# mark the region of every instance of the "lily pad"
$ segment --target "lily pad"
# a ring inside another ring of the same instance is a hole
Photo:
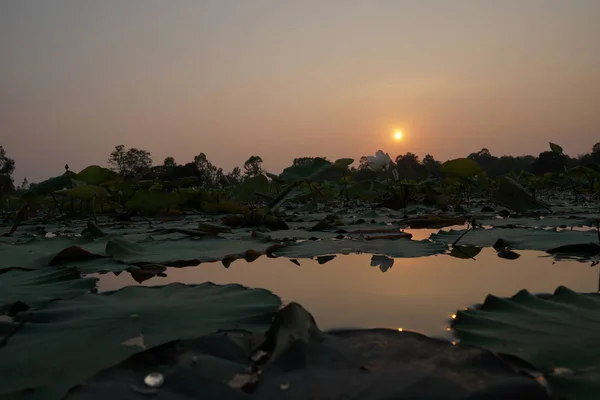
[[[442,243],[434,243],[427,240],[420,241],[405,239],[392,240],[380,239],[372,240],[331,240],[309,241],[293,243],[288,244],[273,251],[273,255],[284,256],[290,258],[311,258],[326,255],[360,253],[378,254],[402,258],[421,257],[444,253],[447,249],[446,245]]]
[[[524,289],[509,299],[488,295],[481,307],[458,311],[452,325],[455,334],[462,343],[479,346],[498,352],[513,354],[529,362],[544,374],[557,394],[572,400],[596,398],[600,390],[600,374],[598,374],[598,359],[600,355],[600,346],[598,339],[600,328],[600,295],[577,293],[561,285],[551,296],[535,296]]]
[[[0,349],[0,398],[38,399],[60,399],[71,388],[97,372],[123,361],[133,354],[175,340],[196,338],[223,329],[244,329],[254,332],[262,332],[268,327],[274,314],[281,304],[280,299],[270,292],[262,289],[248,289],[239,285],[219,286],[209,283],[198,285],[172,284],[160,287],[126,287],[118,291],[102,294],[88,294],[72,299],[52,303],[41,310],[17,314],[28,321]],[[5,332],[13,327],[13,323],[0,323],[0,332]]]
[[[492,247],[500,238],[507,246],[520,250],[535,250],[544,251],[564,245],[573,244],[588,243],[597,241],[597,236],[596,232],[588,231],[551,231],[539,229],[528,229],[522,228],[508,229],[497,228],[493,229],[479,229],[473,230],[465,234],[460,240],[460,245],[468,245],[486,247]],[[430,235],[430,239],[436,242],[451,244],[465,232],[464,230],[449,230]]]
[[[415,333],[384,329],[321,332],[311,314],[296,303],[291,303],[277,313],[268,331],[261,336],[238,332],[226,332],[221,335],[213,334],[194,340],[176,342],[149,350],[95,376],[68,396],[67,400],[97,400],[109,398],[134,399],[154,398],[160,400],[188,400],[202,398],[231,400],[246,399],[369,399],[376,400],[399,399],[463,400],[505,399],[550,400],[546,390],[536,380],[516,373],[489,351],[468,346],[456,345]],[[144,385],[144,378],[153,372],[160,372],[165,380],[161,388],[153,389]]]
[[[90,291],[96,286],[97,278],[81,278],[80,272],[75,268],[56,269],[47,270],[27,271],[15,269],[0,275],[0,314],[7,313],[11,315],[18,311],[23,311],[30,308],[37,308],[52,300],[59,299],[67,299],[75,297]]]

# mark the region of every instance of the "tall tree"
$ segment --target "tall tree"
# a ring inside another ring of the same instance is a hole
[[[538,175],[542,175],[546,173],[555,173],[564,171],[569,161],[569,157],[563,154],[559,154],[552,151],[546,151],[539,154],[539,155],[532,164],[531,167],[533,173]]]
[[[169,156],[170,157],[166,157],[163,162],[163,166],[170,168],[172,168],[176,166],[177,165],[174,158]]]
[[[151,154],[143,149],[131,148],[126,151],[124,145],[115,146],[115,150],[110,155],[108,162],[119,174],[126,178],[132,178],[139,177],[148,171],[152,166]]]
[[[208,186],[214,185],[217,181],[217,168],[209,161],[204,153],[201,153],[194,157],[194,163],[196,166],[198,171],[197,173],[203,185]]]
[[[14,181],[12,175],[15,169],[15,163],[14,159],[10,158],[6,155],[6,151],[4,150],[3,146],[0,146],[0,194],[12,191],[14,190]]]
[[[596,163],[600,164],[600,142],[599,142],[595,144],[594,143],[591,154],[593,162]]]
[[[251,177],[259,175],[264,172],[262,167],[263,159],[259,156],[251,156],[244,164],[244,175],[247,177]]]
[[[231,183],[234,184],[239,183],[242,179],[241,169],[237,166],[233,168],[233,169],[230,173],[226,175],[227,180]]]

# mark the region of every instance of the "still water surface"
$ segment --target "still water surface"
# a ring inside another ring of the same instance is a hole
[[[456,310],[483,302],[486,295],[511,296],[523,288],[535,293],[552,293],[560,284],[580,292],[597,292],[600,273],[597,268],[590,268],[590,264],[573,261],[556,262],[545,253],[533,251],[518,251],[521,256],[518,260],[507,260],[498,257],[493,249],[486,248],[472,260],[459,259],[446,255],[417,258],[398,258],[386,272],[370,265],[371,255],[339,255],[323,265],[314,260],[300,260],[301,266],[295,265],[286,258],[260,258],[251,263],[238,259],[227,269],[220,263],[208,263],[186,268],[168,268],[166,277],[155,277],[142,284],[148,286],[163,285],[174,282],[199,283],[209,281],[219,284],[234,283],[271,290],[282,298],[284,302],[298,302],[313,314],[320,328],[324,330],[343,327],[371,328],[375,327],[411,330],[438,337],[449,337],[448,326],[451,316]],[[100,275],[99,291],[115,290],[127,285],[139,285],[126,271],[118,276],[111,274]]]

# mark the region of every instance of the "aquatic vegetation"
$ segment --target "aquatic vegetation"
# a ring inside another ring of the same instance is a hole
[[[88,274],[128,274],[139,283],[159,279],[173,267],[201,267],[206,263],[220,263],[226,268],[240,258],[250,263],[262,257],[286,260],[298,266],[312,258],[319,266],[350,254],[368,254],[372,268],[388,272],[398,260],[426,257],[472,263],[489,249],[512,266],[526,250],[542,251],[554,261],[573,259],[596,266],[600,257],[600,203],[588,187],[598,179],[594,167],[562,170],[549,176],[520,175],[489,177],[474,159],[464,158],[443,162],[427,180],[409,179],[398,172],[389,156],[382,151],[361,161],[367,178],[359,180],[349,171],[354,159],[327,160],[319,157],[298,160],[279,175],[263,172],[259,156],[248,159],[245,176],[219,180],[204,155],[196,158],[212,179],[166,175],[143,180],[123,163],[128,153],[115,149],[114,161],[123,174],[93,164],[76,174],[69,170],[3,200],[4,213],[0,230],[0,314],[0,368],[0,398],[57,399],[135,398],[153,395],[162,398],[276,398],[284,391],[289,398],[305,398],[308,389],[315,398],[341,398],[361,393],[370,399],[419,395],[429,398],[477,399],[517,392],[526,398],[547,399],[556,394],[579,400],[597,392],[594,336],[597,295],[577,294],[561,286],[552,297],[523,292],[508,300],[490,295],[481,307],[456,312],[452,325],[457,341],[434,339],[417,333],[385,329],[326,332],[319,330],[311,314],[294,301],[281,310],[282,300],[273,292],[230,284],[170,285],[155,287],[128,286],[113,292],[97,293],[98,277]],[[130,153],[140,171],[148,167],[144,153]],[[553,154],[563,154],[559,145],[550,144]],[[410,163],[409,157],[396,162]]]

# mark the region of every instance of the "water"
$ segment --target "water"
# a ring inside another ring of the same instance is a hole
[[[219,284],[237,283],[247,286],[269,289],[281,297],[284,302],[298,302],[313,314],[321,330],[344,327],[369,328],[379,327],[416,331],[432,336],[449,338],[448,326],[452,315],[459,309],[483,302],[486,295],[511,296],[524,288],[534,293],[552,293],[560,284],[580,292],[597,292],[600,272],[588,264],[574,261],[556,262],[545,253],[533,251],[518,251],[521,256],[518,260],[500,259],[492,248],[486,248],[473,260],[459,259],[446,255],[407,259],[395,259],[394,266],[385,272],[370,266],[371,255],[339,255],[322,266],[313,260],[300,260],[301,266],[295,265],[286,258],[271,259],[263,256],[251,263],[238,259],[227,269],[220,263],[206,263],[195,267],[167,269],[167,277],[155,277],[142,284],[148,286],[163,285],[174,282],[197,283],[209,281]],[[115,290],[128,285],[139,285],[126,271],[117,276],[110,274],[100,275],[99,291]]]

